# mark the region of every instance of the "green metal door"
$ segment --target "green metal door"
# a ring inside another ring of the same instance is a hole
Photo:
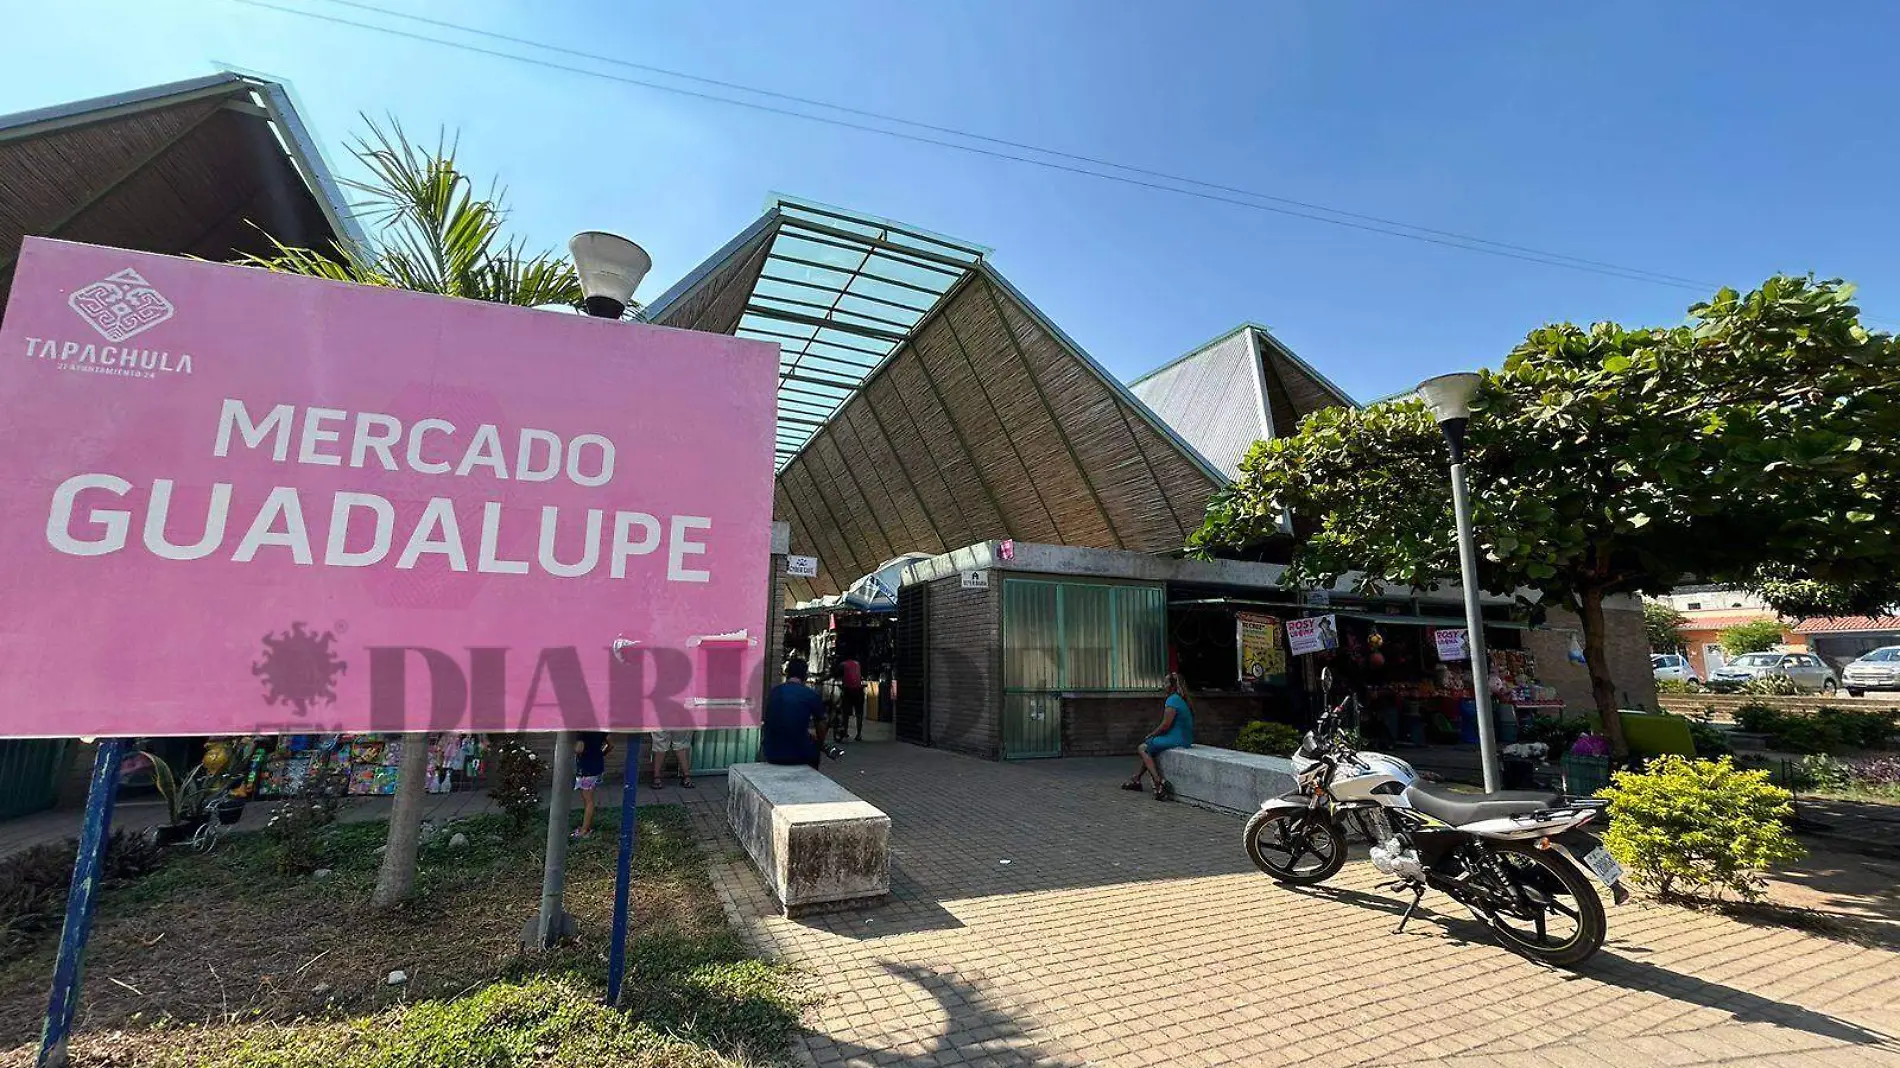
[[[1055,758],[1061,754],[1061,717],[1060,690],[1062,683],[1061,609],[1060,590],[1056,583],[1009,579],[1004,582],[1004,691],[1002,713],[1002,752],[1004,759]]]
[[[68,739],[23,739],[19,740],[0,740],[0,820],[37,812],[52,807],[57,799],[60,779],[65,769]]]
[[[760,731],[756,726],[745,728],[702,730],[693,741],[692,762],[695,773],[723,771],[733,764],[757,761]]]
[[[1004,695],[1003,718],[1003,759],[1053,758],[1061,755],[1061,695],[1057,693],[1013,693]]]

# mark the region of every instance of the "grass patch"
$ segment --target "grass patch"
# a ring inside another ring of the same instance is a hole
[[[337,823],[320,831],[319,852],[328,877],[278,875],[262,833],[233,834],[211,855],[176,853],[160,871],[103,895],[87,969],[75,1065],[203,1065],[215,1068],[573,1065],[689,1066],[781,1062],[806,1000],[787,969],[754,958],[723,916],[683,808],[643,808],[639,819],[628,974],[619,1011],[603,1006],[618,813],[602,808],[595,837],[572,844],[566,902],[580,924],[581,938],[551,954],[522,955],[516,941],[538,904],[544,826],[519,827],[500,815],[475,816],[444,827],[422,847],[416,894],[400,908],[383,914],[367,907],[387,830],[383,821]],[[0,1065],[30,1064],[51,967],[50,943],[0,971]],[[394,969],[408,973],[405,986],[386,985]],[[457,831],[469,839],[461,848],[447,844]]]

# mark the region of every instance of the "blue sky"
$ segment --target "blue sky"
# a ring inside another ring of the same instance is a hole
[[[1867,314],[1900,325],[1900,261],[1891,255],[1900,217],[1892,176],[1900,157],[1890,45],[1900,28],[1900,6],[1852,2],[1797,8],[1712,3],[1165,5],[1033,2],[752,4],[375,0],[385,6],[488,30],[1355,211],[1710,282],[1747,286],[1780,269],[1857,281]],[[994,262],[1076,340],[1116,373],[1130,378],[1245,320],[1258,321],[1360,399],[1398,391],[1433,373],[1497,362],[1528,329],[1552,319],[1677,322],[1699,291],[1481,255],[969,154],[480,55],[219,0],[4,0],[10,58],[0,69],[0,113],[238,67],[288,79],[334,164],[363,113],[396,116],[415,133],[457,129],[469,169],[505,181],[519,230],[550,247],[580,228],[614,229],[644,243],[657,263],[641,297],[653,297],[753,219],[774,190],[893,218],[994,248]],[[440,36],[444,32],[319,0],[269,0],[284,6]]]

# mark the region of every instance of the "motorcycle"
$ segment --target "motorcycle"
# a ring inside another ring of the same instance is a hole
[[[1385,888],[1413,893],[1395,933],[1403,932],[1427,889],[1439,890],[1465,906],[1512,951],[1550,965],[1573,968],[1595,954],[1606,934],[1603,904],[1583,871],[1603,882],[1617,905],[1629,900],[1619,865],[1586,826],[1606,815],[1607,801],[1539,792],[1459,793],[1424,784],[1408,762],[1382,754],[1356,751],[1340,728],[1341,714],[1357,706],[1350,694],[1322,716],[1292,757],[1296,791],[1265,802],[1248,823],[1243,838],[1251,860],[1276,881],[1291,885],[1317,885],[1338,872],[1347,860],[1347,820],[1371,842],[1370,858],[1375,868],[1397,880]]]

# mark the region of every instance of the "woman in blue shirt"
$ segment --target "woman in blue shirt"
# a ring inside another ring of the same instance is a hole
[[[1158,801],[1172,798],[1172,785],[1163,776],[1155,759],[1165,750],[1190,747],[1193,740],[1193,712],[1185,693],[1185,685],[1178,674],[1170,672],[1165,681],[1166,697],[1162,719],[1158,727],[1146,737],[1139,747],[1140,765],[1132,779],[1122,784],[1123,789],[1134,791],[1143,790],[1143,775],[1153,776],[1154,796]]]

